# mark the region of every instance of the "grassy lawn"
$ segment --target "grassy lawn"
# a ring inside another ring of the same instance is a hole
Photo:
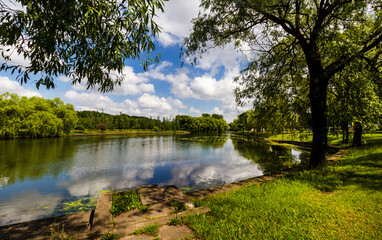
[[[279,179],[265,183],[260,186],[248,186],[236,191],[210,197],[195,203],[211,207],[211,213],[189,217],[185,220],[196,232],[202,239],[382,239],[382,134],[365,135],[366,143],[363,147],[349,150],[345,159],[319,169],[302,171],[291,173]]]
[[[311,142],[313,137],[313,133],[310,131],[296,131],[294,132],[288,132],[275,134],[267,133],[263,133],[253,135],[256,136],[270,139],[275,140],[293,140]],[[342,135],[341,133],[329,132],[328,135],[328,144],[335,145],[343,147],[350,147],[352,144],[352,140],[353,134],[351,131],[349,138],[349,143],[347,144],[343,144],[342,141]],[[382,141],[382,132],[371,132],[369,133],[364,133],[362,136],[363,143],[366,144],[370,142],[381,141]]]

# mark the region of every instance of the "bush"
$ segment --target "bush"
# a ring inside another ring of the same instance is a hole
[[[110,212],[113,214],[118,214],[123,212],[132,210],[138,208],[143,210],[140,211],[147,211],[147,207],[143,205],[141,201],[139,196],[138,191],[131,191],[127,192],[113,193],[112,208],[111,206]]]
[[[75,127],[75,131],[76,130],[80,132],[84,132],[85,131],[85,127],[82,125],[78,125]]]
[[[103,133],[107,128],[108,130],[108,126],[107,125],[103,123],[100,123],[96,125],[96,128],[101,130],[102,132]]]

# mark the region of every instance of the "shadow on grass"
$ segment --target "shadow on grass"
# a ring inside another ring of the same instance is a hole
[[[288,179],[307,182],[319,190],[326,192],[331,192],[347,186],[354,186],[375,191],[382,191],[382,153],[369,153],[366,155],[353,158],[350,156],[334,164],[313,170],[309,171],[300,171],[291,173],[286,175],[285,178]],[[375,146],[382,147],[380,141],[372,144],[372,146],[377,147]],[[369,143],[366,147],[370,147]]]

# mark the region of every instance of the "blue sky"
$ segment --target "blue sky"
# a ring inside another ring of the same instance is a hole
[[[193,116],[199,116],[203,113],[215,113],[222,114],[229,123],[240,113],[246,109],[236,107],[233,90],[236,86],[233,80],[239,73],[240,69],[246,61],[244,55],[231,45],[224,48],[216,48],[202,56],[199,63],[194,67],[186,62],[181,68],[180,47],[184,38],[188,36],[192,27],[191,20],[197,16],[199,8],[199,0],[171,0],[165,3],[165,13],[158,15],[156,21],[162,28],[162,32],[155,41],[156,51],[161,54],[161,63],[151,65],[148,71],[144,72],[138,61],[127,61],[124,70],[125,78],[121,86],[116,88],[114,92],[105,94],[86,89],[84,85],[72,85],[64,75],[55,80],[56,88],[47,90],[42,87],[38,91],[33,82],[21,85],[16,81],[16,75],[12,75],[8,72],[0,72],[0,95],[4,92],[10,92],[26,96],[39,96],[51,99],[57,97],[61,98],[64,102],[73,104],[77,110],[93,110],[102,111],[113,114],[125,113],[131,115],[154,117],[174,117],[179,114],[185,114]],[[29,62],[16,54],[12,56],[12,62],[25,65]]]

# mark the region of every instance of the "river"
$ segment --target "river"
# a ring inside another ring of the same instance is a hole
[[[53,216],[63,214],[77,209],[88,210],[82,205],[93,204],[99,191],[117,189],[129,189],[142,185],[154,184],[163,185],[174,185],[186,191],[206,188],[258,176],[292,166],[308,159],[308,153],[292,148],[244,138],[227,134],[219,136],[174,135],[126,136],[96,136],[36,139],[0,140],[0,225],[5,225]],[[81,204],[76,206],[79,200]]]

